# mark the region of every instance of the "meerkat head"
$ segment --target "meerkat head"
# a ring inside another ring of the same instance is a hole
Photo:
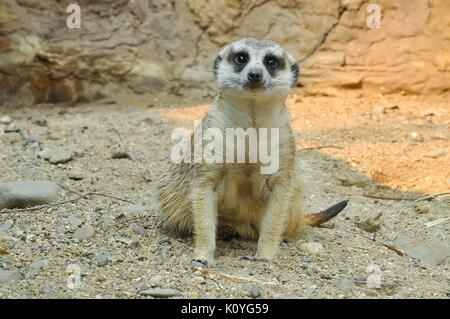
[[[214,74],[218,84],[219,90],[246,91],[253,94],[287,94],[291,88],[295,86],[298,78],[299,69],[296,61],[288,52],[275,42],[268,40],[258,40],[250,38],[246,38],[231,43],[223,48],[220,52],[214,63]]]

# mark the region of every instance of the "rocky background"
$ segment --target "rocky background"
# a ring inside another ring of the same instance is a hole
[[[447,92],[450,87],[450,2],[446,0],[376,0],[382,9],[381,29],[371,29],[366,26],[368,0],[323,0],[231,1],[182,0],[178,1],[142,0],[1,0],[0,5],[0,104],[10,98],[18,97],[37,103],[73,103],[93,100],[123,92],[145,95],[187,95],[200,98],[212,91],[212,62],[220,47],[235,39],[248,36],[275,40],[289,49],[301,64],[300,84],[306,94],[337,95],[351,93],[382,93],[433,94]],[[68,3],[79,3],[81,7],[81,29],[69,29],[66,25]]]

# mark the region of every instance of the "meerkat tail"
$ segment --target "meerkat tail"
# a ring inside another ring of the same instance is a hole
[[[339,213],[347,206],[348,200],[344,200],[333,206],[329,207],[329,208],[318,213],[311,214],[305,215],[306,223],[307,224],[311,226],[318,226],[328,221],[334,217]]]

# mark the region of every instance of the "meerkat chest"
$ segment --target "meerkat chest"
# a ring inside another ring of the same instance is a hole
[[[235,210],[240,204],[241,200],[250,201],[249,203],[254,200],[260,201],[265,199],[269,192],[267,185],[267,178],[260,173],[259,166],[252,164],[243,164],[237,165],[229,166],[224,174],[222,182],[218,192],[220,205],[222,209]]]

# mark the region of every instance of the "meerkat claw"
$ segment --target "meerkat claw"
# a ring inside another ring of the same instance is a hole
[[[191,265],[193,269],[197,269],[208,268],[208,261],[203,259],[193,259],[191,263]]]
[[[240,260],[242,260],[254,262],[269,262],[269,260],[265,258],[261,258],[253,256],[243,256],[245,257],[241,257]]]

